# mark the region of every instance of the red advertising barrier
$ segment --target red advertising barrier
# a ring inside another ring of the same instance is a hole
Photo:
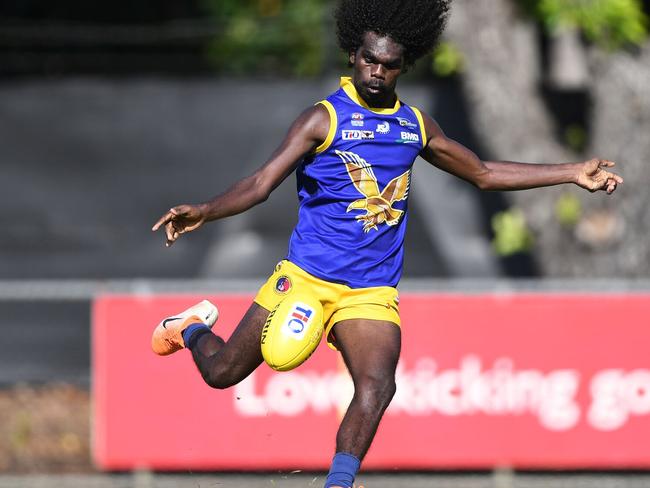
[[[398,373],[398,391],[381,424],[374,443],[364,463],[364,469],[487,468],[506,465],[521,468],[650,468],[650,403],[650,295],[583,295],[549,294],[468,296],[406,293],[401,296],[403,347]],[[205,297],[190,296],[108,296],[95,300],[93,315],[94,457],[98,468],[113,470],[138,468],[215,470],[326,469],[333,453],[336,429],[352,394],[352,384],[337,354],[322,344],[309,361],[292,372],[276,373],[264,364],[240,385],[221,391],[206,387],[186,350],[167,357],[158,357],[150,351],[151,332],[161,318],[174,314]],[[227,338],[251,302],[251,296],[224,295],[209,297],[221,310],[216,330]]]

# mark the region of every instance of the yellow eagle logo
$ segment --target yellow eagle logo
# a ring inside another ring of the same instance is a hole
[[[395,202],[405,200],[409,193],[411,171],[409,170],[389,182],[383,191],[379,191],[378,182],[370,164],[358,155],[352,152],[346,152],[335,150],[336,154],[341,158],[355,187],[365,198],[354,201],[348,206],[347,211],[355,210],[365,210],[365,214],[356,216],[356,219],[363,223],[363,229],[366,233],[373,229],[378,230],[377,225],[384,223],[393,227],[398,223],[404,211],[391,207]]]

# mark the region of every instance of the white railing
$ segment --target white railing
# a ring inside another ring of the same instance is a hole
[[[234,279],[229,278],[221,280],[138,279],[110,280],[0,280],[0,301],[77,301],[88,300],[100,294],[130,294],[147,295],[173,293],[254,293],[263,283],[264,279]],[[650,292],[650,279],[627,280],[619,279],[583,279],[577,280],[555,279],[519,279],[515,280],[467,279],[404,279],[399,287],[402,292],[441,292],[474,294],[481,293],[491,293],[508,294],[520,292],[561,292],[598,293],[639,293]]]

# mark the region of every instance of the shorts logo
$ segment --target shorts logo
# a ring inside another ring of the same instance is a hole
[[[407,143],[414,142],[419,142],[420,140],[419,135],[415,133],[408,132],[402,131],[400,135],[401,139],[397,142]]]
[[[277,280],[274,288],[277,293],[284,294],[288,292],[291,288],[292,287],[291,280],[286,276],[282,276],[277,279]]]
[[[351,123],[353,126],[357,126],[359,127],[364,125],[364,115],[360,113],[353,113],[351,117]]]
[[[342,130],[342,140],[355,140],[370,139],[374,139],[374,132],[367,130]]]
[[[309,324],[314,311],[312,308],[302,303],[296,303],[288,314],[286,323],[285,324],[289,331],[294,334],[302,336],[305,329]]]
[[[390,124],[386,121],[385,121],[378,124],[376,130],[378,133],[385,134],[389,133],[390,129]]]
[[[399,121],[400,126],[410,128],[414,128],[418,125],[405,118],[399,117],[397,117],[398,123]]]

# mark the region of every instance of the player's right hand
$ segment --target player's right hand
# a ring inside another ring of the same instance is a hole
[[[166,246],[169,247],[183,234],[198,229],[205,221],[205,217],[201,209],[198,205],[192,205],[184,204],[172,208],[157,221],[152,228],[152,231],[156,231],[162,226],[164,226],[166,235]]]

